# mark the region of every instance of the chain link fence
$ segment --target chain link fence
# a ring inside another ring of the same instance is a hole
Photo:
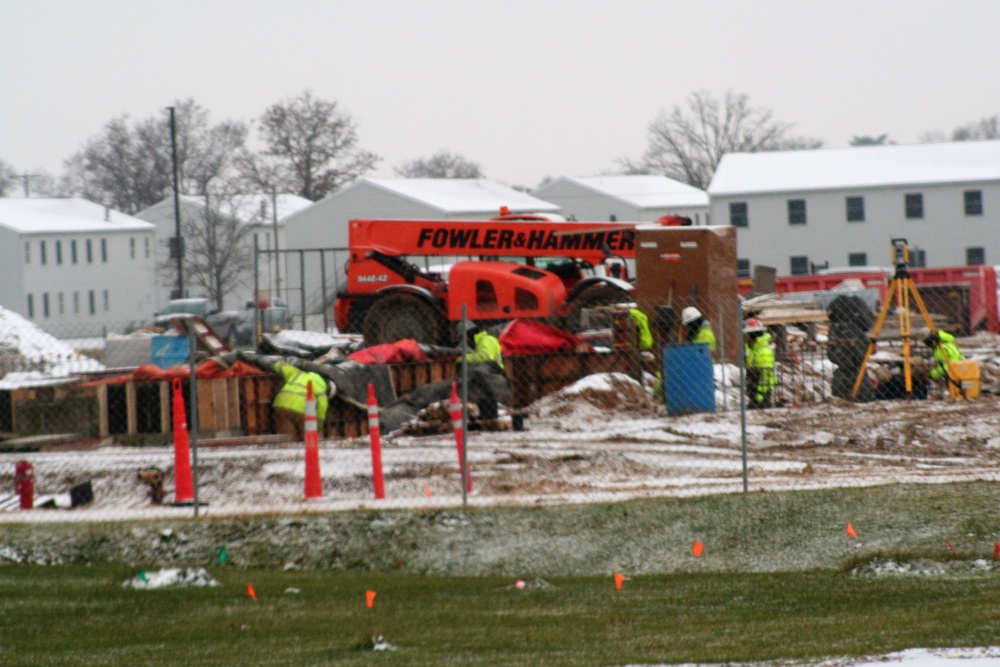
[[[218,515],[389,507],[605,502],[634,498],[884,482],[888,480],[988,478],[1000,470],[994,394],[1000,356],[996,335],[985,331],[958,339],[961,350],[978,361],[977,398],[948,400],[949,387],[930,382],[931,350],[921,343],[927,324],[915,308],[904,322],[897,308],[888,307],[873,351],[869,337],[884,302],[855,293],[811,299],[676,297],[655,304],[602,301],[580,311],[576,321],[453,322],[456,333],[476,326],[499,341],[503,368],[483,357],[462,363],[478,342],[457,334],[449,341],[404,341],[365,347],[360,335],[337,334],[327,316],[334,279],[311,313],[300,313],[279,333],[257,324],[261,342],[248,341],[229,353],[224,336],[204,335],[192,319],[176,333],[130,332],[131,323],[106,323],[106,336],[74,337],[3,310],[0,334],[0,521],[106,520],[195,514]],[[324,396],[316,459],[309,461],[303,439],[279,432],[274,407],[285,380],[273,368],[284,361],[336,388]],[[774,358],[769,408],[759,409],[754,397],[767,382],[747,361],[745,330],[759,325]],[[925,299],[936,326],[964,333],[946,289]],[[187,461],[196,499],[176,496]],[[179,425],[190,431],[186,452],[179,445]],[[711,343],[696,342],[705,326],[715,334]],[[21,511],[29,485],[33,511]],[[907,355],[901,334],[911,325]],[[373,413],[378,418],[378,443],[373,437]],[[693,307],[704,322],[687,321]]]

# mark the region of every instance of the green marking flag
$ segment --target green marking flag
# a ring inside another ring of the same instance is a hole
[[[228,560],[228,553],[225,545],[220,548],[218,552],[217,561],[218,565],[224,565]]]

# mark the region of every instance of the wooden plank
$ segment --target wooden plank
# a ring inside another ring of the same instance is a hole
[[[98,427],[99,437],[108,437],[110,432],[109,423],[108,396],[107,385],[98,385],[96,392],[98,403],[98,416],[99,422]]]
[[[161,433],[168,433],[172,432],[172,418],[170,396],[170,382],[157,382],[160,399]]]
[[[126,432],[130,435],[138,434],[138,415],[136,387],[134,382],[127,382],[125,387],[126,399],[126,421],[127,425]]]

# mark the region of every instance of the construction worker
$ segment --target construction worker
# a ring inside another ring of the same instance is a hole
[[[273,364],[272,370],[284,379],[283,386],[272,402],[275,429],[277,433],[290,435],[296,441],[304,441],[304,420],[306,407],[308,383],[312,383],[313,394],[316,404],[317,429],[322,433],[330,398],[336,393],[336,384],[329,382],[319,374],[302,370],[291,364],[279,360]]]
[[[707,320],[705,320],[701,312],[695,307],[690,306],[683,309],[681,313],[681,322],[686,328],[685,335],[687,342],[695,344],[702,343],[708,345],[714,359],[716,350],[716,338]]]
[[[498,405],[496,381],[508,387],[508,381],[504,372],[502,349],[499,340],[485,329],[474,326],[467,330],[467,344],[472,350],[466,354],[465,359],[469,365],[470,383],[472,387],[478,386],[482,392],[476,402],[481,420],[494,420],[498,418]],[[499,375],[501,379],[494,378]]]
[[[966,359],[955,343],[955,336],[945,331],[940,331],[927,336],[924,340],[925,345],[932,349],[935,363],[929,374],[930,378],[935,381],[948,381],[950,377],[949,372],[949,362],[962,360]]]
[[[640,351],[652,351],[654,344],[654,338],[650,325],[648,316],[634,305],[628,309],[635,326],[636,343]]]
[[[466,354],[465,360],[470,364],[481,363],[494,363],[502,373],[504,366],[501,346],[498,339],[487,330],[474,325],[467,330],[467,344],[472,350]]]
[[[767,408],[772,406],[771,392],[777,383],[775,372],[775,355],[770,346],[771,335],[757,318],[752,318],[746,322],[744,327],[745,363],[747,380],[746,388],[750,409]]]

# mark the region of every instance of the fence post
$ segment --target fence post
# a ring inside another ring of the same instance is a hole
[[[462,377],[461,408],[461,434],[460,467],[462,475],[462,497],[463,511],[467,510],[467,496],[472,484],[468,480],[467,451],[466,426],[468,422],[468,352],[467,338],[468,334],[467,307],[463,302],[461,310],[461,373]]]
[[[189,360],[190,379],[189,392],[190,403],[189,436],[192,460],[191,464],[193,470],[192,477],[194,512],[196,518],[199,514],[199,497],[197,447],[197,436],[199,425],[197,380],[196,372],[197,366],[197,339],[194,319],[188,319]]]

